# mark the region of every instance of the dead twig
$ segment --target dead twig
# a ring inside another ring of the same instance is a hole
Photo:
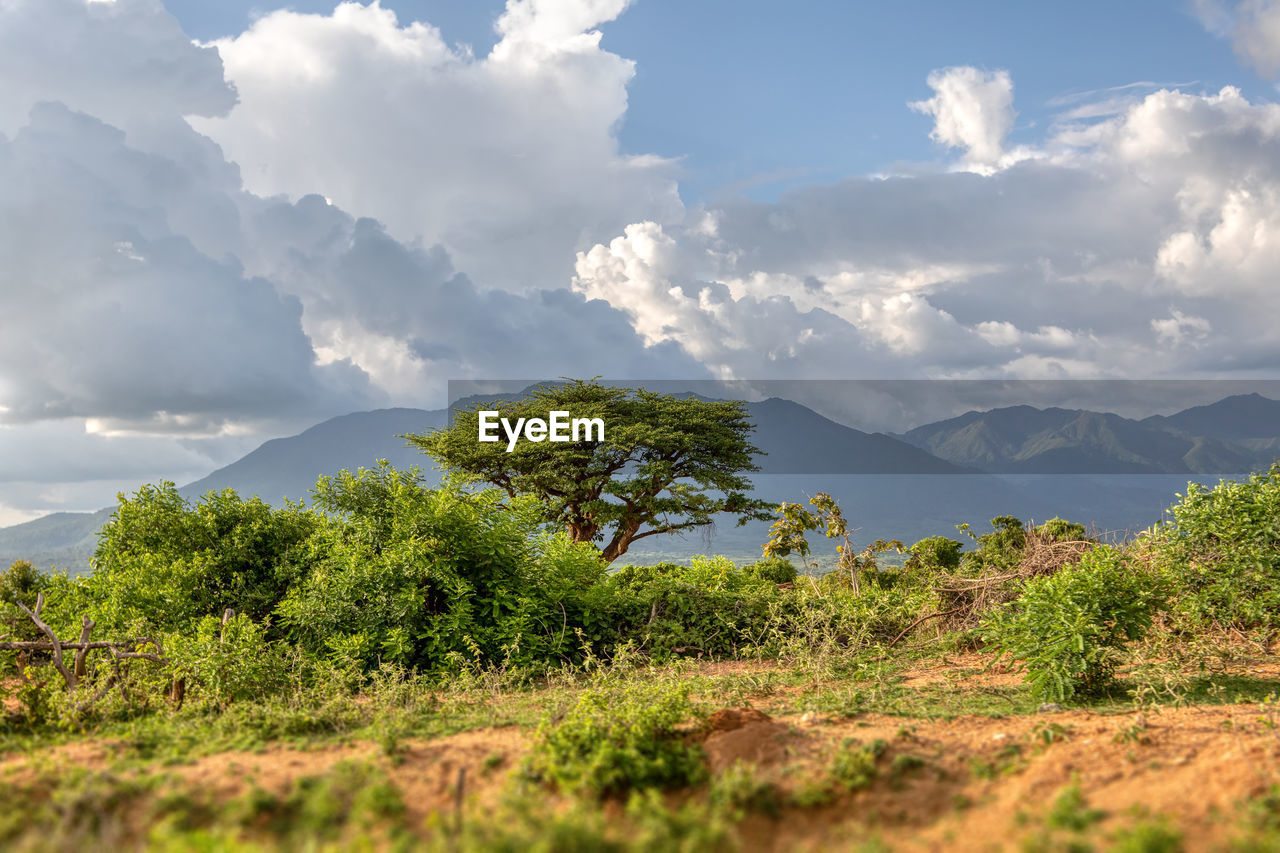
[[[44,594],[39,592],[34,610],[27,608],[23,603],[18,603],[18,607],[24,611],[37,627],[48,637],[51,648],[53,664],[64,679],[69,690],[74,690],[78,683],[74,673],[67,670],[63,660],[63,647],[53,631],[38,615],[44,604]]]
[[[947,611],[935,612],[919,618],[897,635],[891,642],[887,644],[886,649],[893,647],[913,630],[920,625],[929,620],[955,614],[961,611],[963,607],[958,607]]]

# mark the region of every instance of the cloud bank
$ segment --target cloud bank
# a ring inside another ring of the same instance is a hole
[[[903,105],[930,118],[939,160],[893,173],[795,189],[771,204],[742,199],[685,208],[678,193],[676,162],[622,151],[617,138],[634,64],[602,47],[600,30],[626,11],[625,0],[509,0],[491,53],[477,58],[426,23],[403,22],[377,4],[342,3],[328,16],[269,11],[237,37],[194,45],[157,0],[0,0],[0,359],[0,511],[0,523],[57,507],[94,508],[131,482],[195,478],[262,441],[343,412],[385,405],[440,405],[447,379],[603,375],[614,378],[1185,377],[1274,375],[1280,356],[1274,271],[1280,266],[1280,107],[1228,87],[1214,93],[1140,84],[1069,97],[1037,141],[1013,145],[1017,88],[1007,69],[922,68],[919,98]],[[1200,14],[1260,75],[1278,74],[1273,2],[1205,3]]]

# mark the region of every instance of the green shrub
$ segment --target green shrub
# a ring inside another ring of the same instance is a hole
[[[977,537],[966,524],[958,525],[959,529],[975,540],[975,549],[961,557],[962,569],[969,574],[977,574],[987,571],[1002,573],[1015,567],[1021,559],[1026,545],[1026,530],[1021,520],[1013,516],[997,516],[991,520],[992,531]]]
[[[960,564],[963,545],[960,541],[941,536],[933,536],[920,540],[907,549],[911,555],[907,563],[908,569],[917,569],[931,572],[956,570]]]
[[[937,596],[931,589],[917,582],[914,574],[903,570],[887,570],[865,574],[859,589],[855,589],[846,571],[834,571],[818,579],[802,579],[772,607],[763,651],[791,657],[816,653],[836,653],[892,641],[924,612],[936,606]]]
[[[533,499],[511,499],[494,489],[471,493],[453,481],[436,490],[422,489],[418,471],[399,472],[384,463],[379,468],[321,478],[316,490],[316,505],[338,517],[334,523],[318,530],[308,543],[311,572],[291,588],[278,609],[282,623],[306,649],[370,668],[383,660],[431,671],[457,671],[460,667],[504,662],[516,665],[546,665],[570,659],[578,650],[574,628],[582,624],[586,592],[605,571],[594,548],[546,531]]]
[[[708,800],[711,806],[732,814],[739,819],[747,813],[759,813],[776,818],[781,810],[782,798],[779,788],[775,784],[759,777],[756,765],[738,760],[721,772],[711,781],[708,792]]]
[[[765,558],[742,567],[743,572],[756,574],[761,578],[777,584],[794,582],[798,576],[798,571],[790,560],[779,557]]]
[[[1172,519],[1153,530],[1147,545],[1159,566],[1170,573],[1177,590],[1176,610],[1196,622],[1210,622],[1242,628],[1280,626],[1280,463],[1264,474],[1254,474],[1244,482],[1226,481],[1211,489],[1192,483],[1180,501],[1171,508]]]
[[[875,740],[870,744],[863,746],[855,739],[845,739],[832,756],[829,771],[832,780],[849,792],[869,786],[877,777],[877,761],[884,752],[887,744],[882,740]]]
[[[0,636],[6,636],[11,640],[28,641],[42,638],[41,632],[17,604],[33,607],[39,593],[48,587],[49,579],[26,560],[15,560],[4,573],[0,573]],[[17,654],[10,652],[0,652],[0,677],[7,675],[17,667]],[[0,700],[4,695],[4,686],[0,683]]]
[[[15,605],[19,603],[32,606],[39,592],[43,590],[47,584],[47,578],[29,561],[20,559],[14,561],[5,572],[0,573],[0,603]]]
[[[731,655],[760,641],[765,632],[771,605],[781,597],[775,581],[752,566],[738,567],[725,557],[695,557],[688,566],[666,562],[652,566],[626,566],[610,575],[593,596],[595,607],[588,631],[604,646],[630,642],[654,658],[662,659],[689,654],[711,657]],[[775,564],[764,570],[776,576],[779,570]]]
[[[1159,576],[1135,568],[1121,550],[1102,545],[1082,555],[1078,563],[1027,582],[1020,596],[983,622],[984,639],[994,644],[1001,655],[1022,663],[1037,697],[1062,701],[1076,694],[1096,695],[1108,687],[1125,641],[1141,639],[1149,629],[1154,613],[1166,604],[1167,586]]]
[[[86,612],[98,623],[97,637],[187,630],[202,617],[220,617],[228,607],[259,622],[269,617],[290,586],[307,573],[308,544],[313,534],[327,524],[321,516],[293,505],[277,511],[258,498],[243,501],[233,490],[207,493],[194,505],[182,498],[171,482],[156,486],[145,486],[131,497],[120,496],[117,508],[99,533],[90,576],[75,582],[51,582],[48,595],[52,620],[72,631]]]
[[[690,700],[688,685],[629,683],[624,685],[593,687],[583,692],[574,706],[558,722],[547,716],[537,731],[537,742],[525,766],[532,778],[555,782],[562,790],[599,796],[617,796],[636,789],[686,787],[698,783],[706,773],[701,748],[688,744],[677,727],[699,713]]]
[[[1036,533],[1053,541],[1091,540],[1084,525],[1056,517],[1035,528]]]
[[[225,623],[212,617],[204,617],[195,624],[191,632],[171,635],[165,640],[166,652],[172,662],[171,677],[186,678],[186,701],[203,702],[222,709],[233,702],[259,699],[280,693],[287,684],[288,662],[285,649],[266,640],[266,626],[253,622],[247,615],[239,614]]]

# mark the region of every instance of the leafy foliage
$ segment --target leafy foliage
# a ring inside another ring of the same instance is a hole
[[[964,572],[975,573],[984,571],[1003,572],[1012,569],[1021,558],[1026,542],[1026,532],[1022,521],[1014,515],[995,516],[991,521],[992,531],[979,536],[973,533],[967,524],[957,525],[957,529],[971,537],[975,542],[975,549],[963,555],[961,563]]]
[[[197,621],[191,634],[175,633],[168,638],[166,653],[174,661],[169,675],[186,680],[188,701],[204,702],[221,710],[234,702],[252,701],[277,694],[284,687],[288,672],[288,662],[284,648],[267,640],[265,626],[255,623],[243,613],[225,621],[206,616]]]
[[[1141,639],[1149,630],[1154,613],[1166,605],[1168,589],[1161,577],[1134,567],[1123,551],[1105,545],[1085,553],[1075,565],[1028,581],[1020,597],[983,622],[984,637],[998,648],[1001,655],[1022,663],[1037,697],[1060,701],[1077,694],[1097,695],[1109,686],[1124,642]]]
[[[39,592],[43,590],[47,584],[47,578],[29,561],[20,559],[14,561],[4,573],[0,573],[0,603],[12,605],[21,603],[31,606]]]
[[[600,578],[604,569],[593,549],[543,529],[538,504],[528,497],[509,500],[497,489],[468,493],[454,481],[437,490],[423,490],[417,471],[399,472],[384,463],[377,469],[322,478],[316,490],[316,504],[337,516],[338,522],[317,531],[308,544],[309,574],[291,589],[279,608],[282,622],[305,648],[369,666],[380,659],[430,670],[455,669],[467,661],[532,663],[565,660],[574,652],[574,626],[581,623],[584,591]]]
[[[688,654],[712,657],[729,655],[761,642],[772,606],[780,597],[774,577],[785,574],[772,562],[738,568],[725,557],[694,557],[690,566],[668,563],[651,566],[626,566],[610,575],[595,594],[602,623],[596,635],[606,646],[631,641],[640,649],[659,659]]]
[[[942,536],[933,536],[918,541],[907,549],[911,555],[907,563],[913,569],[918,568],[928,572],[947,571],[955,571],[960,565],[963,542]]]
[[[277,511],[257,497],[244,501],[234,491],[208,492],[194,506],[181,497],[171,481],[155,486],[145,486],[129,498],[120,494],[117,508],[100,533],[91,575],[77,583],[54,583],[49,596],[62,625],[73,626],[85,611],[108,633],[182,631],[203,617],[220,617],[227,608],[260,622],[270,616],[291,585],[307,573],[311,536],[326,527],[326,519],[293,504]]]
[[[645,537],[708,526],[718,512],[738,515],[740,524],[768,518],[765,503],[747,497],[750,484],[742,473],[759,470],[753,458],[761,452],[748,441],[754,426],[741,403],[666,395],[639,389],[609,387],[594,381],[573,380],[565,384],[539,386],[523,399],[480,404],[454,415],[450,427],[429,434],[404,436],[445,466],[501,488],[508,496],[531,495],[539,502],[544,519],[565,529],[574,542],[604,542],[603,557],[609,563],[627,551],[630,544]],[[567,411],[575,418],[600,418],[606,424],[604,439],[559,443],[520,441],[510,453],[504,443],[478,442],[479,411],[497,411],[514,424],[518,418],[547,418],[551,411]]]
[[[49,585],[49,579],[35,568],[33,564],[25,560],[15,560],[0,577],[0,635],[16,640],[33,640],[39,638],[39,631],[16,605],[20,603],[32,607],[38,595]],[[0,673],[5,668],[0,663]]]
[[[795,566],[788,559],[777,557],[765,558],[756,562],[743,566],[743,572],[753,573],[764,579],[780,584],[792,583],[798,578],[798,572]]]
[[[1245,481],[1224,481],[1211,490],[1191,482],[1184,497],[1171,508],[1172,520],[1152,531],[1147,547],[1158,564],[1170,573],[1179,590],[1177,610],[1193,620],[1243,628],[1280,626],[1280,463],[1265,473],[1254,474]]]

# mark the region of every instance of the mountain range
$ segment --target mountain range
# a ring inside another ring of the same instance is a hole
[[[1280,402],[1254,394],[1233,397],[1173,414],[1136,420],[1105,412],[1018,406],[971,412],[894,435],[866,432],[834,422],[801,405],[777,398],[746,404],[756,428],[752,441],[765,452],[754,480],[757,495],[776,502],[801,501],[818,490],[834,493],[859,530],[859,541],[887,536],[911,541],[927,535],[953,535],[955,523],[967,522],[979,529],[993,516],[1007,513],[1040,520],[1059,515],[1107,529],[1135,529],[1151,525],[1190,479],[1205,482],[1267,468],[1280,451]],[[208,491],[232,488],[242,495],[257,495],[274,504],[307,498],[319,475],[389,461],[398,468],[421,466],[428,485],[439,479],[428,458],[397,436],[445,426],[448,411],[395,408],[339,416],[290,437],[270,440],[242,458],[179,490],[191,500]],[[77,572],[86,571],[98,530],[110,515],[110,508],[91,513],[58,513],[0,530],[0,567],[19,557]],[[710,536],[654,537],[630,556],[638,560],[684,557],[708,549],[740,556],[758,554],[768,525],[739,528],[725,523]]]
[[[1028,406],[1016,406],[971,413],[918,427],[897,437],[946,461],[990,473],[1046,474],[1236,474],[1267,467],[1280,449],[1280,403],[1254,394],[1226,398],[1214,404],[1189,409],[1171,416],[1152,416],[1139,421],[1108,413],[1057,408],[1039,409]]]

